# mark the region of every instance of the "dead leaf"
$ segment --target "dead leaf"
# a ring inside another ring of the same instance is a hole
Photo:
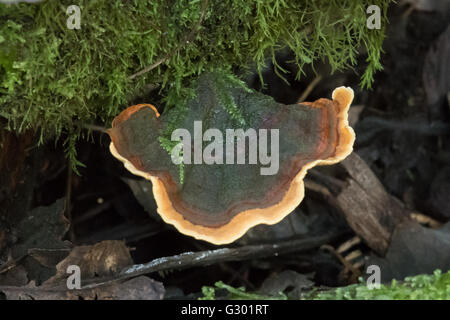
[[[65,199],[63,198],[58,200],[50,206],[46,207],[38,207],[30,211],[18,224],[14,229],[16,230],[18,239],[12,250],[12,255],[14,258],[28,254],[28,250],[36,248],[41,249],[66,249],[71,245],[62,239],[69,227],[69,223],[64,215]]]
[[[46,285],[59,283],[62,280],[67,278],[67,267],[70,265],[76,265],[80,267],[82,279],[91,279],[97,277],[106,277],[117,273],[125,267],[134,264],[128,249],[123,241],[111,240],[106,240],[91,246],[80,246],[74,247],[68,256],[56,266],[57,271],[55,276],[54,276],[44,283]]]
[[[69,254],[70,250],[69,248],[57,249],[46,249],[34,248],[28,250],[28,255],[38,261],[42,266],[49,267],[54,267],[61,261]]]
[[[0,291],[10,300],[77,300],[81,299],[88,300],[147,300],[162,299],[164,295],[164,288],[162,284],[144,276],[137,277],[127,281],[122,280],[101,282],[106,278],[119,273],[123,268],[134,264],[128,249],[123,241],[108,240],[89,246],[78,246],[73,248],[68,256],[56,265],[56,274],[38,287],[34,280],[23,286],[0,286]],[[67,288],[67,268],[70,264],[80,266],[82,285],[84,281],[91,283],[80,290],[71,290]],[[34,250],[33,254],[37,261],[42,260],[42,250]],[[48,263],[47,255],[42,263]]]
[[[27,285],[22,287],[4,286],[0,286],[0,291],[5,295],[7,300],[96,300],[161,300],[164,296],[164,288],[161,283],[144,276],[142,276],[120,283],[118,282],[92,288],[76,290],[70,290],[62,286],[54,287],[44,285],[37,287],[33,281]]]
[[[64,217],[65,199],[63,198],[58,200],[53,205],[38,207],[23,215],[21,219],[14,224],[10,233],[15,235],[15,241],[11,249],[11,261],[20,261],[20,264],[25,267],[29,279],[40,283],[46,280],[55,274],[55,269],[56,263],[65,257],[68,253],[71,246],[70,242],[62,240],[69,227],[69,221]],[[17,272],[12,267],[7,273],[12,273]]]
[[[312,275],[301,274],[292,270],[286,270],[279,273],[272,275],[265,280],[261,286],[259,292],[266,295],[275,296],[279,295],[281,293],[286,293],[290,297],[294,299],[299,299],[301,295],[302,291],[311,288],[314,284],[314,282],[310,280]]]
[[[105,299],[110,298],[116,300],[159,300],[163,299],[164,295],[164,289],[163,284],[154,280],[144,276],[141,276],[136,278],[129,280],[119,285],[111,286],[110,294],[105,293],[105,291],[98,293],[97,296],[98,299]]]

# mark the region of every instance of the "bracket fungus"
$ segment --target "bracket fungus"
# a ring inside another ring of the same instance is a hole
[[[193,134],[195,122],[201,121],[204,128],[213,128],[225,133],[228,128],[254,129],[259,132],[263,129],[277,129],[279,133],[278,150],[268,148],[272,157],[277,156],[280,169],[274,174],[262,175],[258,164],[243,163],[225,164],[220,160],[209,164],[198,162],[183,164],[183,180],[179,176],[179,166],[173,163],[171,155],[161,146],[160,138],[173,120],[175,109],[170,109],[160,116],[155,107],[147,104],[136,105],[126,109],[115,118],[108,132],[111,138],[110,151],[132,173],[150,180],[153,186],[153,194],[158,207],[158,212],[164,221],[173,225],[184,234],[216,244],[226,244],[238,239],[250,228],[259,224],[276,224],[297,207],[305,196],[303,179],[308,169],[318,165],[334,164],[342,160],[352,152],[355,135],[348,123],[348,110],[353,98],[353,89],[344,87],[335,88],[331,99],[319,99],[314,102],[286,105],[275,102],[271,97],[249,90],[236,81],[208,73],[199,77],[194,90],[196,95],[187,102],[187,110],[177,123],[177,128],[184,128]],[[250,142],[245,148],[246,160],[251,151]],[[224,151],[216,149],[215,153]],[[221,137],[215,136],[216,141]],[[200,143],[205,144],[205,139]]]

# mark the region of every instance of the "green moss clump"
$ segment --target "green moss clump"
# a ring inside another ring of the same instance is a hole
[[[369,289],[365,282],[361,278],[359,284],[322,291],[316,289],[311,292],[306,294],[302,299],[307,300],[437,300],[442,299],[446,300],[450,299],[450,271],[443,274],[441,270],[437,270],[431,275],[418,275],[406,278],[402,281],[393,280],[390,284],[381,284],[379,288]],[[242,299],[259,300],[282,299],[287,299],[286,295],[282,293],[275,297],[270,297],[254,293],[246,292],[244,288],[236,288],[226,285],[221,282],[217,282],[214,287],[210,287],[206,286],[202,288],[203,297],[200,299],[207,300],[215,299],[217,290],[226,290],[228,293],[228,299]]]
[[[246,292],[244,287],[235,288],[231,286],[225,284],[221,281],[215,282],[215,287],[206,286],[202,287],[202,291],[203,297],[199,298],[199,300],[216,300],[216,291],[221,289],[229,293],[227,299],[232,300],[287,300],[287,296],[282,293],[279,294],[279,296],[269,296],[261,294],[256,293]]]
[[[68,0],[46,0],[37,4],[0,5],[0,117],[5,119],[6,127],[19,133],[27,129],[40,131],[41,140],[58,137],[63,133],[69,135],[66,145],[71,158],[75,159],[75,144],[81,132],[80,126],[98,121],[108,126],[113,117],[151,84],[159,86],[161,94],[170,108],[190,94],[184,89],[190,79],[203,72],[219,68],[246,70],[253,66],[261,72],[269,58],[277,67],[276,51],[286,48],[293,50],[295,63],[300,67],[297,77],[301,77],[303,65],[319,60],[328,60],[334,71],[356,65],[357,52],[362,46],[367,53],[367,68],[362,78],[362,85],[371,85],[373,72],[380,69],[379,59],[385,32],[387,7],[391,0],[303,0],[299,1],[273,0],[248,1],[244,0],[215,1],[211,0],[136,0],[128,1],[84,0],[76,1],[81,10],[81,30],[69,30],[66,25],[66,8],[74,3]],[[366,26],[366,8],[374,3],[382,9],[382,30],[369,30]],[[160,61],[151,71],[135,77],[130,76]],[[282,76],[284,71],[278,67],[277,72]]]
[[[444,274],[440,270],[436,270],[433,275],[419,275],[405,278],[402,282],[394,280],[388,285],[381,284],[379,288],[369,289],[365,283],[361,279],[361,284],[358,284],[329,291],[313,294],[310,298],[321,300],[429,300],[450,299],[450,271]]]

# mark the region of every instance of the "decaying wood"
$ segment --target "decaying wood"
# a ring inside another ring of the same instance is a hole
[[[410,219],[408,212],[401,204],[401,203],[387,193],[381,183],[365,162],[354,152],[352,155],[342,162],[342,164],[351,177],[347,180],[348,186],[337,196],[337,201],[344,212],[348,222],[354,231],[364,239],[374,251],[384,256],[389,245],[392,234],[395,228],[400,222]]]
[[[344,181],[326,176],[316,172],[311,175],[313,179],[320,180],[320,185],[325,186],[327,191],[322,194],[326,200],[342,212],[351,227],[367,244],[372,249],[380,255],[384,256],[389,245],[391,237],[396,226],[401,222],[410,219],[409,213],[398,200],[388,194],[381,183],[365,162],[354,152],[350,156],[340,163],[345,169],[349,177]],[[307,184],[306,186],[312,186],[316,192],[322,190],[314,184]]]

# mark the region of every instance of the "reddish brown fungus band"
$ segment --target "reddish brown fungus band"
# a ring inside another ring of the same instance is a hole
[[[320,99],[314,102],[285,106],[274,102],[262,111],[275,117],[273,122],[286,121],[290,118],[306,119],[303,124],[312,126],[303,130],[294,126],[294,132],[298,131],[298,137],[290,135],[282,144],[292,145],[292,139],[300,139],[300,146],[303,141],[316,141],[316,146],[302,146],[298,152],[287,153],[285,163],[289,163],[290,158],[302,159],[302,165],[289,178],[289,182],[280,184],[277,178],[267,178],[267,182],[274,181],[272,186],[282,186],[279,191],[268,188],[255,195],[257,201],[230,196],[230,206],[209,204],[209,207],[201,208],[201,204],[196,203],[195,193],[206,198],[208,191],[213,196],[219,193],[213,188],[220,188],[220,182],[216,182],[209,190],[207,185],[203,188],[190,193],[185,190],[192,183],[181,186],[175,183],[173,164],[152,163],[157,158],[145,158],[145,155],[159,154],[158,159],[170,159],[165,150],[160,150],[160,143],[154,140],[149,150],[140,150],[139,146],[145,143],[143,136],[156,140],[157,133],[163,126],[157,110],[153,105],[143,104],[130,107],[117,116],[108,132],[111,138],[110,150],[113,156],[122,161],[126,169],[135,174],[151,181],[153,186],[153,194],[158,207],[157,211],[165,222],[175,226],[181,233],[216,244],[225,244],[234,241],[243,235],[250,228],[259,224],[274,224],[280,221],[295,209],[304,198],[304,185],[303,180],[307,170],[317,165],[330,165],[341,161],[352,152],[355,135],[353,130],[348,124],[348,111],[353,98],[353,89],[345,87],[340,87],[333,90],[332,99]],[[153,116],[147,120],[149,128],[133,128],[140,120],[133,119],[133,114],[144,108],[152,111]],[[260,109],[261,94],[245,95],[248,103]],[[199,169],[191,168],[202,177],[212,174],[211,179],[217,180],[212,168]],[[317,109],[326,108],[328,116],[318,118],[317,123],[307,124],[317,117]],[[192,103],[199,104],[210,101],[211,97],[200,97]],[[243,198],[248,198],[246,195],[251,193],[249,189],[242,189]],[[316,155],[312,152],[302,154],[303,150],[309,149],[318,151]],[[281,116],[276,112],[282,108],[287,115]],[[220,222],[219,226],[211,223],[216,217]],[[248,176],[247,181],[257,181],[255,177]],[[306,131],[315,136],[304,137]],[[262,194],[264,201],[258,201]],[[198,118],[205,116],[199,113]],[[314,125],[320,129],[314,130]],[[204,216],[205,223],[201,223]]]

